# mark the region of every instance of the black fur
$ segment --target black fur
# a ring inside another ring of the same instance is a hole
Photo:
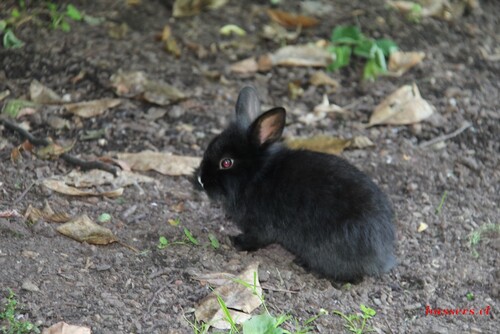
[[[281,135],[284,125],[285,112],[283,108],[275,108],[259,116],[260,105],[254,88],[246,87],[241,91],[237,104],[237,120],[209,144],[197,173],[197,177],[210,198],[221,201],[227,211],[243,233],[233,238],[234,246],[240,250],[252,251],[273,243],[278,243],[294,254],[311,270],[337,280],[350,281],[358,279],[365,275],[378,275],[391,269],[396,261],[393,253],[395,234],[390,203],[384,193],[363,173],[343,159],[336,156],[301,150],[291,150],[276,142]],[[230,169],[221,169],[219,163],[222,158],[230,158],[235,162]]]

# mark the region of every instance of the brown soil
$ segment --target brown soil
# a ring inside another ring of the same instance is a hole
[[[292,262],[294,257],[276,245],[252,253],[236,252],[228,238],[238,232],[219,207],[209,202],[206,196],[193,190],[188,177],[170,177],[150,172],[159,183],[128,187],[119,199],[69,197],[47,190],[39,182],[46,177],[65,174],[75,168],[60,160],[45,161],[26,155],[17,165],[10,161],[10,151],[24,140],[17,134],[0,125],[0,211],[15,210],[23,215],[29,204],[41,209],[46,201],[55,209],[75,215],[85,213],[95,220],[101,213],[111,213],[112,221],[104,224],[121,239],[144,252],[137,254],[118,244],[100,246],[78,243],[55,232],[58,225],[41,221],[29,226],[23,218],[0,218],[0,289],[5,298],[9,287],[16,292],[23,318],[44,327],[60,321],[92,327],[93,333],[192,333],[193,309],[198,301],[211,291],[192,276],[202,272],[237,272],[254,260],[260,261],[260,275],[268,307],[274,314],[289,313],[303,322],[323,308],[331,313],[314,322],[317,333],[342,333],[344,321],[330,312],[336,309],[348,314],[356,312],[363,303],[378,311],[371,324],[378,333],[495,333],[498,329],[500,281],[498,233],[484,232],[476,246],[470,246],[470,235],[499,220],[500,62],[484,58],[485,53],[498,53],[500,24],[497,0],[481,1],[482,8],[451,23],[429,18],[412,24],[378,0],[320,1],[334,8],[320,19],[320,26],[303,31],[297,43],[328,39],[332,28],[339,24],[359,24],[367,36],[392,38],[402,49],[424,51],[427,56],[421,65],[399,78],[380,78],[374,82],[361,83],[359,62],[333,75],[342,86],[329,96],[332,103],[351,106],[351,111],[344,116],[333,115],[313,125],[303,125],[296,119],[319,103],[325,90],[308,84],[313,68],[274,68],[269,72],[242,77],[230,72],[228,66],[237,60],[275,50],[281,45],[257,37],[268,20],[265,10],[270,1],[231,2],[220,9],[177,20],[171,16],[172,1],[143,1],[136,7],[127,7],[124,1],[71,1],[80,9],[93,16],[106,18],[106,22],[97,26],[73,22],[69,33],[48,29],[47,24],[27,23],[14,32],[27,45],[17,50],[0,49],[0,92],[9,89],[14,99],[28,95],[30,82],[35,78],[62,95],[69,94],[76,102],[115,96],[108,79],[120,69],[145,71],[150,78],[163,80],[188,93],[188,100],[165,107],[166,114],[156,120],[146,116],[154,105],[133,99],[97,118],[83,120],[83,129],[54,130],[47,125],[48,112],[24,117],[35,136],[67,140],[78,137],[82,130],[106,128],[106,142],[78,141],[71,153],[86,159],[118,151],[136,152],[150,149],[200,157],[210,138],[228,124],[239,89],[248,83],[258,88],[265,106],[281,105],[290,111],[286,135],[368,136],[377,147],[347,151],[342,155],[373,177],[391,197],[396,213],[398,266],[381,278],[369,278],[347,289],[309,273]],[[415,81],[423,97],[435,106],[438,115],[415,126],[384,126],[363,128],[375,104],[398,87]],[[159,251],[156,246],[160,235],[172,240],[182,238],[183,230],[166,222],[176,218],[206,245],[208,232],[217,235],[222,247],[175,245]],[[169,23],[181,47],[181,58],[168,54],[154,37]],[[419,148],[420,143],[457,130],[467,120],[473,126],[438,147]],[[249,32],[249,38],[220,37],[219,28],[228,23],[237,24]],[[426,305],[434,309],[474,309],[475,315],[426,315]],[[109,25],[127,23],[129,31],[121,40],[109,37]],[[293,101],[287,92],[290,81],[298,82],[306,93]],[[283,10],[299,11],[299,1],[282,1]],[[0,3],[0,16],[5,16],[14,0]],[[207,53],[200,58],[191,45],[203,46]],[[214,79],[203,74],[209,70],[222,74]],[[445,191],[447,196],[440,212],[435,213]],[[85,76],[75,84],[71,80],[83,70]],[[478,313],[488,305],[492,309],[487,316]],[[416,232],[421,223],[429,225],[424,232]],[[39,291],[21,288],[31,282]]]

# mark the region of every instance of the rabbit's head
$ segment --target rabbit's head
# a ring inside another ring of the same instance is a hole
[[[274,108],[260,115],[260,103],[254,88],[246,87],[240,91],[236,105],[236,120],[218,136],[213,139],[206,150],[196,176],[198,182],[211,198],[220,199],[236,200],[237,194],[244,190],[246,184],[257,177],[264,164],[265,165],[273,151],[271,147],[281,137],[285,123],[286,114],[284,108]]]

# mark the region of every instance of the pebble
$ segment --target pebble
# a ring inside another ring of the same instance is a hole
[[[33,292],[39,292],[40,290],[34,283],[28,280],[27,280],[22,283],[22,289],[25,290]]]

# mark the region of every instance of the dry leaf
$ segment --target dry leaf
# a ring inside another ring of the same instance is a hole
[[[64,181],[53,179],[45,179],[42,183],[47,188],[62,194],[73,196],[102,196],[112,198],[118,197],[122,195],[124,190],[123,188],[118,188],[110,191],[106,191],[100,192],[88,190],[85,191],[66,185]]]
[[[310,78],[309,83],[315,86],[330,86],[334,89],[338,88],[341,84],[336,80],[330,77],[329,75],[322,71],[316,71]]]
[[[198,274],[192,277],[195,279],[199,281],[200,281],[200,283],[204,285],[208,284],[211,286],[216,286],[216,287],[228,284],[235,281],[233,280],[237,277],[233,274],[222,272],[218,272],[220,273],[210,273]]]
[[[329,101],[328,96],[324,93],[322,102],[313,109],[316,114],[321,113],[327,113],[331,112],[344,113],[346,112],[346,110],[339,106],[335,104],[331,104]]]
[[[417,229],[417,233],[418,232],[420,233],[424,231],[428,228],[428,224],[427,224],[423,222],[421,222],[418,227]]]
[[[57,228],[57,231],[64,235],[80,242],[86,242],[90,244],[106,245],[115,242],[119,240],[115,237],[110,229],[100,226],[95,223],[86,215],[81,215],[62,225]]]
[[[284,142],[289,148],[296,149],[304,149],[319,152],[338,155],[348,148],[357,148],[362,149],[370,146],[374,146],[373,142],[369,139],[367,137],[361,136],[350,139],[336,138],[322,135],[306,138],[294,138],[288,139]]]
[[[401,125],[417,123],[429,117],[434,112],[434,107],[420,96],[420,93],[417,86],[415,84],[403,86],[384,99],[374,110],[370,118],[368,126],[371,126],[379,124],[386,124]]]
[[[35,79],[31,81],[30,88],[30,100],[36,103],[47,104],[58,104],[63,102],[62,98],[56,93],[51,89],[45,86]]]
[[[162,81],[149,80],[144,72],[140,71],[132,72],[127,72],[119,71],[111,77],[111,84],[114,88],[117,95],[128,97],[141,97],[147,101],[153,103],[160,105],[167,105],[181,100],[186,98],[185,94],[176,88]]]
[[[49,116],[47,122],[51,128],[52,127],[54,129],[71,129],[72,125],[70,121],[66,119],[56,116]]]
[[[61,178],[61,181],[68,185],[74,186],[78,188],[86,188],[105,185],[112,185],[115,187],[124,187],[138,183],[151,183],[156,181],[156,180],[148,176],[135,173],[128,171],[118,171],[116,177],[111,173],[101,170],[94,169],[86,172],[75,170],[73,170],[68,174]]]
[[[34,149],[33,151],[37,157],[43,160],[50,160],[59,158],[59,156],[70,151],[74,146],[76,144],[76,140],[74,140],[66,146],[62,146],[52,141],[46,146]]]
[[[154,170],[162,174],[174,176],[185,175],[191,175],[195,169],[199,166],[201,159],[197,157],[183,156],[174,155],[170,153],[166,153],[149,151],[145,151],[138,153],[118,153],[117,155],[119,159],[125,161],[130,166],[132,170],[143,171]]]
[[[217,288],[200,302],[195,311],[195,316],[198,321],[202,321],[209,324],[218,329],[229,329],[230,327],[217,300],[217,295],[223,299],[232,317],[237,324],[241,324],[252,316],[248,314],[261,305],[262,289],[258,277],[258,263],[252,263],[239,275],[233,280]],[[245,282],[251,286],[250,288],[234,280],[239,280]],[[254,289],[257,294],[257,297],[254,293]],[[254,288],[254,282],[256,285]]]
[[[290,32],[284,28],[280,25],[272,22],[272,24],[264,26],[262,30],[262,37],[273,41],[277,43],[288,42],[292,42],[296,40],[300,35],[301,31],[301,27],[298,27],[296,31]]]
[[[416,1],[385,1],[389,6],[401,12],[402,14],[410,16],[417,16],[416,18],[433,16],[432,17],[448,21],[459,19],[467,11],[471,12],[480,8],[479,0],[458,0],[454,1],[446,0],[418,0]],[[415,6],[421,6],[421,11],[415,12]]]
[[[48,328],[43,329],[42,334],[91,334],[91,329],[87,327],[72,325],[66,323],[61,321],[53,325]]]
[[[75,115],[79,116],[83,118],[89,118],[101,115],[107,110],[115,107],[121,103],[121,100],[119,99],[104,98],[104,99],[89,101],[67,104],[65,106],[66,110]]]
[[[425,56],[425,52],[405,52],[397,51],[390,54],[388,68],[389,72],[393,75],[400,76],[414,66],[418,64],[423,60]]]
[[[24,216],[27,219],[32,222],[36,222],[40,219],[50,222],[59,223],[63,223],[67,222],[71,220],[71,216],[64,212],[57,212],[57,213],[53,211],[47,202],[45,206],[42,210],[35,208],[30,204],[28,207]]]
[[[249,58],[245,59],[235,63],[230,66],[230,70],[233,72],[241,74],[251,74],[257,72],[259,68],[258,64],[254,56]]]
[[[327,67],[334,59],[334,54],[321,47],[310,44],[306,45],[300,45],[286,46],[281,48],[271,55],[273,65],[290,66],[299,66],[322,67]]]
[[[302,27],[306,28],[316,26],[319,22],[318,20],[312,17],[305,16],[301,15],[297,15],[289,13],[279,10],[267,9],[267,13],[272,20],[287,28]]]
[[[181,17],[192,16],[198,14],[202,10],[206,8],[211,9],[216,9],[226,4],[228,0],[175,0],[173,7],[173,17]]]
[[[5,90],[1,92],[0,93],[0,101],[4,100],[4,99],[10,95],[10,90],[6,89],[8,90]]]

